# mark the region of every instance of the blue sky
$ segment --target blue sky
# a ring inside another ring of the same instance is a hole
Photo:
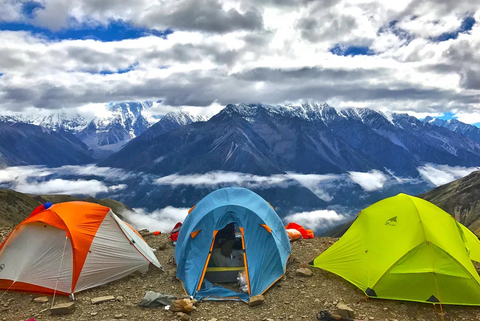
[[[468,0],[435,0],[394,2],[387,0],[378,0],[361,6],[351,0],[327,2],[280,2],[265,0],[246,0],[241,2],[230,0],[164,0],[161,5],[155,0],[129,0],[114,2],[78,0],[59,2],[55,0],[30,1],[4,0],[0,14],[0,110],[15,112],[34,111],[43,112],[59,109],[96,112],[106,103],[114,101],[163,101],[155,106],[159,113],[185,108],[196,108],[207,113],[229,103],[260,102],[271,104],[296,103],[304,101],[324,101],[335,107],[367,107],[389,112],[407,112],[420,118],[455,111],[457,120],[476,124],[480,123],[480,46],[479,7]]]
[[[120,20],[116,20],[114,21],[109,21],[107,25],[99,25],[77,24],[73,27],[56,31],[52,31],[48,29],[39,27],[23,22],[0,22],[0,31],[28,31],[35,35],[53,40],[80,40],[91,39],[98,40],[103,42],[118,41],[129,39],[135,39],[150,35],[165,38],[174,31],[168,29],[160,31],[158,30],[132,26],[130,23]]]

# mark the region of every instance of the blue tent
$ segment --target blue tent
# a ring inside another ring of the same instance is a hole
[[[199,300],[239,300],[249,302],[249,297],[263,293],[279,279],[284,275],[288,258],[291,251],[289,239],[281,220],[268,202],[255,193],[245,188],[230,187],[217,190],[204,197],[193,209],[185,220],[178,237],[175,253],[175,257],[177,264],[177,278],[182,282],[185,292]],[[248,284],[248,294],[235,292],[219,286],[214,286],[204,278],[217,232],[227,226],[230,223],[236,223],[241,233],[244,261]]]

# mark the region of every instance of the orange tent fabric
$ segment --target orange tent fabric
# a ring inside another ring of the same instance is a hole
[[[284,227],[287,229],[295,229],[299,231],[304,239],[309,239],[314,238],[314,234],[312,230],[310,229],[306,229],[302,226],[296,223],[290,222],[292,223],[286,224],[288,225]]]

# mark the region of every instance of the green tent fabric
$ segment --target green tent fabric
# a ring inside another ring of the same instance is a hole
[[[361,211],[349,230],[333,245],[314,260],[313,265],[341,276],[361,289],[369,297],[433,303],[468,305],[480,305],[480,279],[471,260],[480,261],[480,242],[474,234],[458,222],[450,215],[428,201],[404,194],[399,195],[382,200]]]

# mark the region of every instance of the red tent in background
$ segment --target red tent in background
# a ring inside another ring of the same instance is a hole
[[[181,228],[182,224],[181,222],[178,222],[171,231],[170,234],[169,238],[174,242],[176,242],[178,237],[179,232]]]

